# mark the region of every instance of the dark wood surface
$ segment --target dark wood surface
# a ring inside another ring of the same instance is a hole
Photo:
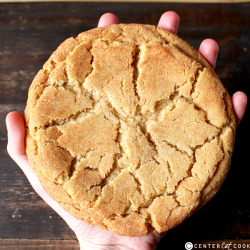
[[[250,32],[249,19],[250,3],[232,4],[185,4],[163,3],[28,3],[22,4],[0,4],[0,249],[79,249],[74,234],[57,214],[44,203],[32,189],[22,172],[9,157],[6,151],[7,138],[4,118],[9,111],[16,110],[22,113],[26,102],[28,88],[35,74],[58,45],[68,37],[75,36],[81,32],[95,27],[101,14],[108,12],[112,12],[118,15],[120,22],[131,22],[157,24],[160,15],[167,10],[176,10],[180,15],[182,20],[178,35],[197,48],[203,39],[210,37],[218,41],[220,49],[216,71],[231,95],[238,90],[242,90],[249,95],[250,86],[249,67]],[[250,243],[250,205],[249,198],[250,184],[249,143],[250,139],[249,135],[250,121],[248,108],[244,119],[238,127],[234,154],[230,171],[227,178],[219,192],[203,209],[176,228],[168,232],[159,245],[159,249],[184,249],[185,242],[189,241],[198,243],[203,242],[209,243],[224,242]]]

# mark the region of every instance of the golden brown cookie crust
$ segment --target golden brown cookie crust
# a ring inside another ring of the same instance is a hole
[[[121,235],[134,236],[146,235],[150,233],[167,231],[180,223],[211,199],[220,187],[229,169],[235,135],[235,120],[229,95],[212,69],[203,57],[188,44],[174,34],[151,25],[129,24],[120,24],[102,28],[98,28],[79,34],[77,38],[70,38],[63,42],[51,56],[32,82],[29,92],[25,115],[27,126],[27,153],[29,160],[46,191],[66,210],[79,219]]]

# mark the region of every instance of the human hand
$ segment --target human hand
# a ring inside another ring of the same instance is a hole
[[[6,118],[6,122],[8,133],[8,144],[7,149],[10,155],[23,171],[34,189],[48,205],[52,207],[66,222],[75,233],[80,243],[81,249],[150,249],[155,248],[164,234],[155,234],[139,237],[129,237],[116,235],[110,232],[88,224],[75,218],[63,209],[45,192],[27,159],[25,148],[25,125],[23,116],[16,112],[10,112]],[[199,50],[201,54],[205,57],[212,67],[215,67],[218,52],[219,48],[217,43],[211,39],[206,39],[201,44]],[[175,12],[169,11],[163,14],[160,19],[158,25],[159,27],[170,31],[176,34],[179,26],[179,17]],[[238,124],[243,117],[246,108],[247,98],[243,92],[236,92],[232,97],[232,102],[235,115]],[[114,14],[106,13],[99,19],[98,27],[102,27],[117,23],[118,23],[117,17]]]

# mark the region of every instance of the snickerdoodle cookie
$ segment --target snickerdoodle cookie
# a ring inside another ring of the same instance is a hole
[[[202,56],[188,44],[174,34],[151,25],[127,24],[120,24],[102,28],[98,28],[79,34],[77,38],[69,38],[60,45],[40,70],[31,84],[25,114],[27,126],[27,154],[30,162],[46,191],[66,210],[79,219],[121,235],[136,236],[145,235],[150,233],[167,231],[180,223],[211,199],[220,187],[228,171],[234,143],[235,131],[235,120],[229,95],[213,70]]]

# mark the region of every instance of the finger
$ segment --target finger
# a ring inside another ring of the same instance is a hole
[[[216,63],[219,50],[219,47],[216,41],[212,39],[206,39],[200,44],[199,51],[212,67],[215,68]]]
[[[24,118],[20,113],[16,112],[10,112],[6,117],[6,125],[8,133],[8,142],[7,149],[11,157],[24,155],[26,154],[25,149],[25,125]]]
[[[8,151],[10,155],[17,164],[22,170],[33,188],[40,197],[51,207],[67,222],[69,226],[73,229],[81,222],[64,210],[61,206],[48,195],[42,186],[38,178],[30,164],[27,157],[25,153],[24,144],[24,137],[25,133],[22,132],[22,127],[24,122],[22,122],[23,116],[17,112],[12,112],[7,115],[6,120],[8,131]],[[16,135],[16,142],[14,136],[12,135]]]
[[[158,25],[158,27],[169,31],[175,34],[177,34],[179,26],[180,21],[180,17],[179,16],[176,12],[172,11],[168,11],[164,13],[163,13],[159,20]]]
[[[100,18],[98,23],[98,27],[105,27],[113,24],[117,24],[118,23],[118,19],[117,16],[112,13],[107,13],[103,14]]]
[[[246,109],[247,102],[247,98],[246,94],[240,91],[237,91],[232,97],[232,101],[234,112],[236,119],[237,125],[239,124],[243,117]]]
[[[13,159],[20,167],[21,168],[28,179],[32,186],[35,190],[44,200],[48,201],[47,195],[45,191],[43,189],[38,179],[29,163],[29,162],[26,155],[25,146],[25,127],[24,118],[20,113],[16,112],[10,112],[6,117],[6,123],[8,134],[8,143],[7,148],[10,155]]]
[[[69,225],[73,230],[81,222],[67,212],[55,201],[46,193],[41,184],[33,169],[30,164],[26,155],[25,144],[25,126],[24,117],[20,113],[16,112],[10,112],[6,117],[6,124],[8,132],[8,144],[7,149],[10,155],[17,164],[22,170],[26,176],[29,181],[31,185],[41,198],[61,216]]]
[[[14,159],[16,162],[20,167],[26,176],[31,185],[38,195],[55,211],[63,218],[72,229],[74,229],[72,225],[78,225],[79,221],[74,217],[67,212],[54,200],[46,192],[42,186],[38,178],[30,164],[27,158],[27,156],[19,156]]]

